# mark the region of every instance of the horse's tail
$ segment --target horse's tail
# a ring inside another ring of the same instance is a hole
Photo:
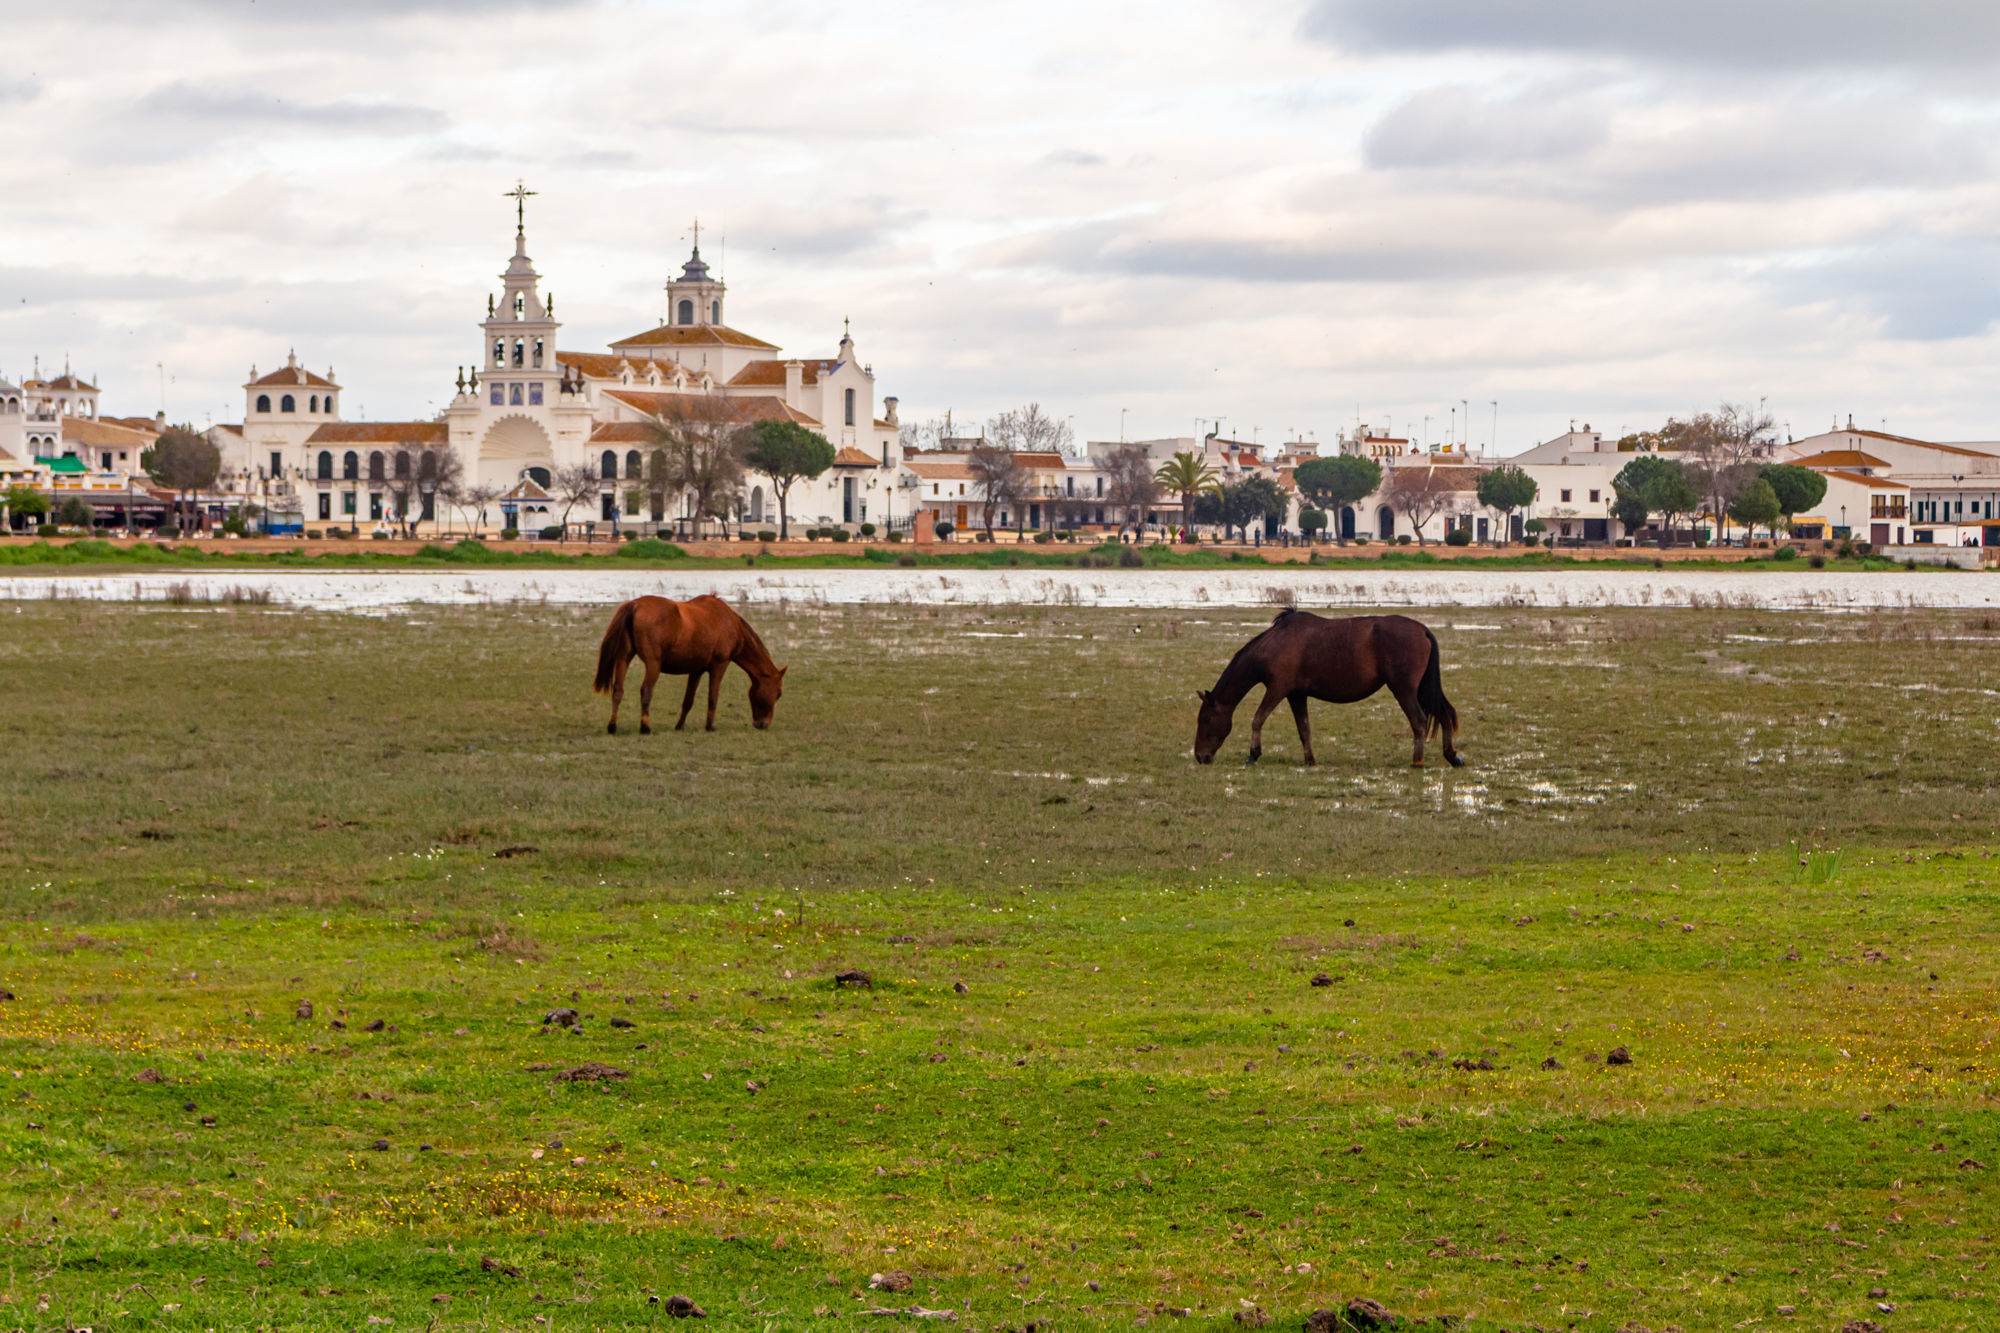
[[[634,651],[633,630],[636,603],[628,601],[615,611],[600,648],[594,686],[594,693],[605,694],[610,692],[615,672],[621,662],[629,661]]]
[[[1430,646],[1429,658],[1417,692],[1418,704],[1429,720],[1428,735],[1436,736],[1442,731],[1447,737],[1456,732],[1459,723],[1455,710],[1444,694],[1442,687],[1440,650],[1434,634],[1426,628],[1425,632]]]

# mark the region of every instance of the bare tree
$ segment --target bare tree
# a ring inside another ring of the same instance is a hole
[[[602,484],[599,468],[595,462],[588,460],[555,468],[551,480],[552,496],[563,504],[561,523],[561,540],[566,542],[569,516],[575,506],[586,501],[593,501],[601,494]]]
[[[449,489],[455,489],[464,476],[463,462],[448,443],[438,442],[427,445],[413,441],[400,444],[380,480],[392,502],[393,512],[407,534],[422,520],[427,496],[434,518],[437,500]]]
[[[1761,464],[1770,458],[1776,447],[1775,420],[1761,405],[1723,403],[1715,413],[1702,413],[1685,424],[1685,432],[1680,441],[1684,461],[1709,513],[1716,519],[1718,537],[1725,534],[1730,508],[1746,485],[1757,479]]]
[[[658,451],[665,455],[663,480],[668,489],[686,494],[698,526],[703,518],[726,520],[739,506],[745,470],[743,455],[749,443],[748,434],[729,425],[723,400],[704,397],[691,404],[676,404],[656,429]]]
[[[966,457],[968,470],[981,489],[982,517],[983,526],[990,539],[996,513],[1007,507],[1018,513],[1028,481],[1027,471],[1021,465],[1013,450],[982,441],[971,449]]]
[[[1067,452],[1073,443],[1073,432],[1067,422],[1048,416],[1037,403],[1032,402],[1021,408],[1001,413],[987,424],[985,437],[990,444],[1001,449],[1022,452]]]
[[[914,450],[936,450],[942,447],[945,440],[951,437],[952,423],[948,412],[945,416],[919,421],[903,422],[899,428],[899,445],[905,453]]]
[[[1121,522],[1142,523],[1146,512],[1157,504],[1161,494],[1161,487],[1146,447],[1136,443],[1122,444],[1105,456],[1104,465],[1107,476],[1107,498],[1121,514]]]
[[[1381,492],[1383,503],[1410,520],[1420,547],[1425,542],[1423,527],[1432,519],[1451,512],[1464,500],[1451,474],[1431,466],[1406,465],[1393,468]]]
[[[476,535],[483,528],[487,509],[503,493],[500,487],[487,483],[468,483],[461,470],[460,477],[447,487],[441,487],[439,493],[446,503],[466,517],[468,529]]]

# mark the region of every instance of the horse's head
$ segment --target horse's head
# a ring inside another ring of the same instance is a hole
[[[753,680],[750,692],[753,724],[757,729],[767,729],[772,723],[775,705],[782,694],[782,686],[786,668],[780,668],[770,675]]]
[[[1194,745],[1194,758],[1199,763],[1208,765],[1230,733],[1233,720],[1233,709],[1221,703],[1209,690],[1199,690],[1198,695],[1201,701]]]

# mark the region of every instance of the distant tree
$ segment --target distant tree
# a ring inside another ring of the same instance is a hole
[[[94,509],[88,501],[79,496],[72,496],[64,498],[57,510],[56,519],[59,524],[66,527],[91,528],[94,522]]]
[[[798,481],[815,479],[832,467],[836,451],[824,436],[798,423],[790,421],[760,421],[751,427],[744,460],[748,467],[770,478],[780,512],[780,538],[788,535],[788,493]]]
[[[426,444],[417,440],[398,444],[380,480],[390,500],[393,514],[406,533],[411,533],[422,518],[425,496],[431,497],[433,514],[444,491],[456,487],[463,478],[463,463],[456,451],[443,441]]]
[[[182,511],[180,497],[186,496],[191,507],[195,496],[214,485],[220,473],[221,457],[219,448],[184,425],[165,430],[141,455],[141,469],[153,480],[176,495],[176,533],[186,532],[188,515]]]
[[[1614,482],[1614,498],[1609,508],[1611,514],[1622,526],[1628,536],[1635,534],[1645,527],[1650,511],[1649,506],[1639,493],[1619,486]]]
[[[1103,465],[1108,476],[1107,497],[1121,514],[1121,521],[1137,523],[1144,520],[1145,512],[1156,505],[1161,489],[1145,446],[1134,442],[1120,445],[1105,456]]]
[[[1196,452],[1183,451],[1175,454],[1155,471],[1155,478],[1161,486],[1178,497],[1184,524],[1192,524],[1204,521],[1195,510],[1198,496],[1214,494],[1221,487],[1217,475]]]
[[[1732,500],[1757,476],[1760,466],[1776,447],[1775,419],[1760,407],[1724,403],[1715,413],[1702,413],[1687,423],[1685,437],[1680,444],[1689,475],[1709,513],[1717,519],[1719,529],[1724,528]]]
[[[1645,526],[1645,514],[1660,513],[1666,533],[1670,538],[1676,517],[1693,511],[1701,502],[1701,496],[1688,477],[1685,467],[1676,460],[1643,453],[1623,466],[1613,480],[1614,491],[1626,507],[1620,520],[1630,532]],[[1637,513],[1638,523],[1628,522],[1628,516]],[[1638,506],[1643,506],[1644,513],[1639,513]]]
[[[1357,504],[1378,489],[1382,480],[1382,466],[1375,460],[1354,455],[1313,458],[1298,465],[1293,474],[1294,481],[1301,493],[1316,506],[1333,511]]]
[[[1532,504],[1539,494],[1538,485],[1525,471],[1516,465],[1507,464],[1482,472],[1476,483],[1476,494],[1480,504],[1501,514],[1501,529],[1504,534],[1509,525],[1508,519],[1512,512]]]
[[[1746,533],[1761,525],[1769,529],[1775,538],[1777,523],[1782,511],[1777,493],[1771,483],[1761,477],[1752,477],[1731,499],[1728,511],[1729,517],[1744,525]]]
[[[952,423],[948,412],[945,416],[901,423],[898,430],[899,446],[905,452],[921,450],[930,451],[942,448],[945,440],[951,437]]]
[[[1226,529],[1233,526],[1248,541],[1250,525],[1275,516],[1283,516],[1288,506],[1287,498],[1278,483],[1268,476],[1253,474],[1223,488],[1219,496],[1222,520]]]
[[[996,515],[1009,508],[1019,517],[1028,480],[1027,470],[1021,466],[1015,450],[982,439],[967,454],[967,466],[972,478],[980,486],[983,526],[990,539]]]
[[[552,474],[550,491],[553,497],[563,504],[560,523],[562,529],[561,540],[566,542],[569,517],[576,504],[594,500],[601,492],[601,479],[598,466],[590,460],[557,467]]]
[[[1314,507],[1306,507],[1301,509],[1299,516],[1299,529],[1307,538],[1313,538],[1328,526],[1328,516],[1325,511]]]
[[[1760,469],[1760,477],[1770,484],[1776,496],[1783,522],[1788,528],[1794,515],[1812,510],[1824,497],[1827,490],[1827,478],[1812,469],[1791,464],[1771,464]]]
[[[502,491],[497,485],[467,481],[462,471],[457,479],[439,489],[445,503],[465,516],[468,529],[475,533],[481,530],[485,521],[487,508],[499,498]]]
[[[4,499],[0,499],[0,510],[11,516],[38,519],[49,512],[49,500],[37,489],[21,484],[14,484],[7,489]]]
[[[754,432],[732,427],[727,421],[724,400],[704,397],[691,405],[676,405],[655,429],[657,449],[665,454],[665,483],[670,490],[685,494],[695,519],[712,518],[725,521],[738,508],[745,467],[745,456],[754,445]]]
[[[1450,474],[1433,466],[1409,464],[1391,469],[1382,491],[1384,503],[1410,520],[1419,545],[1425,544],[1423,528],[1432,518],[1453,512],[1462,501],[1461,495]]]
[[[1073,431],[1067,423],[1047,415],[1038,403],[1030,402],[1021,408],[999,414],[987,423],[985,438],[993,447],[1016,452],[1066,452],[1073,443]]]

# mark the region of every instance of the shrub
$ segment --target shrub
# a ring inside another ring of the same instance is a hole
[[[876,525],[865,522],[859,525],[859,534],[864,538],[872,537],[877,533]]]
[[[500,535],[501,539],[507,541],[517,540],[520,534],[518,528],[509,527],[501,530]]]
[[[1530,518],[1524,526],[1525,532],[1532,536],[1539,536],[1547,531],[1547,526],[1544,520],[1537,518]]]
[[[955,531],[954,525],[948,521],[935,523],[934,530],[937,536],[941,538],[949,538]]]
[[[435,543],[425,543],[415,554],[415,558],[427,560],[445,560],[451,558],[450,553],[447,549]]]
[[[1398,546],[1408,546],[1411,542],[1411,537],[1407,534],[1400,534],[1396,536],[1395,541]]]
[[[323,530],[317,529],[307,529],[304,533],[305,537],[310,540],[318,540],[322,539],[324,535]]]
[[[1371,539],[1364,535],[1358,535],[1351,539],[1355,545],[1364,547],[1370,544]]]
[[[1796,560],[1800,554],[1796,547],[1788,545],[1778,548],[1773,554],[1773,560],[1781,562],[1788,562]]]
[[[379,541],[386,541],[392,539],[393,534],[386,530],[376,530],[370,533],[371,539]]]
[[[904,552],[897,555],[896,563],[902,567],[914,567],[918,561],[913,553]]]
[[[1808,562],[1810,566],[1815,569],[1822,569],[1826,567],[1827,561],[1824,554],[1815,553],[1809,557]]]
[[[985,543],[992,543],[994,540],[992,533],[988,531],[981,531],[975,535],[975,541]]]
[[[1047,544],[1053,539],[1051,533],[1046,531],[1037,531],[1033,536],[1032,540],[1035,544],[1042,545]]]
[[[778,539],[778,533],[773,530],[759,530],[756,535],[758,540],[762,542],[770,542]]]
[[[893,543],[900,543],[903,539],[903,532],[891,530],[884,534],[886,541]]]
[[[1146,563],[1144,557],[1136,547],[1130,546],[1121,546],[1117,560],[1119,567],[1124,568],[1136,568],[1143,567]]]
[[[621,558],[646,559],[677,559],[686,558],[686,551],[679,546],[653,537],[648,537],[629,543],[617,551],[616,555]]]
[[[638,538],[638,533],[627,530],[620,534],[621,539],[625,542],[632,542]]]
[[[1470,545],[1472,538],[1470,531],[1462,527],[1454,527],[1448,531],[1445,537],[1445,544],[1454,547],[1464,547]]]
[[[543,540],[560,540],[564,534],[564,526],[560,524],[543,526],[539,531],[539,537]]]
[[[1864,558],[1872,554],[1874,549],[1873,542],[1863,541],[1853,543],[1854,551]]]
[[[821,534],[821,529],[817,527],[809,527],[804,530],[804,536],[807,541],[817,541]]]
[[[844,528],[837,527],[827,530],[828,537],[836,543],[846,543],[850,538],[850,533]]]
[[[1857,556],[1857,546],[1851,536],[1841,539],[1836,551],[1837,558],[1844,559],[1851,559]]]

